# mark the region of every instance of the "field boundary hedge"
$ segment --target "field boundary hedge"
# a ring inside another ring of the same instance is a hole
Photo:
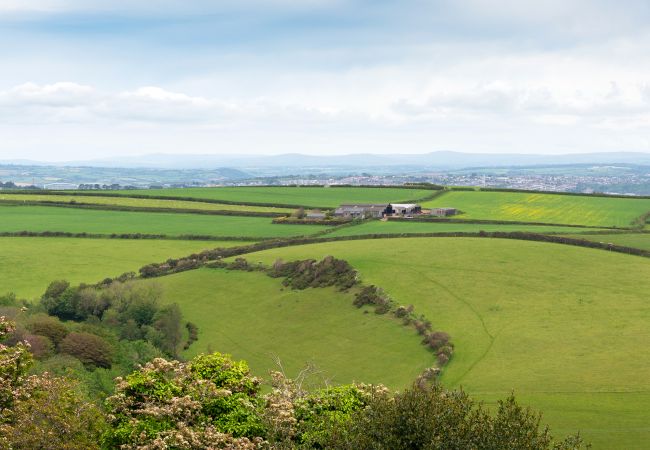
[[[592,193],[563,192],[559,191],[549,191],[533,190],[509,188],[485,187],[478,187],[478,191],[491,192],[508,192],[537,194],[541,193],[544,194],[561,195],[595,197],[625,198],[632,199],[650,199],[650,196],[631,196],[620,194]]]
[[[116,233],[106,234],[81,232],[77,233],[56,231],[47,231],[37,232],[24,230],[15,232],[0,232],[0,237],[56,237],[79,238],[102,239],[128,239],[175,240],[194,240],[217,241],[246,241],[257,242],[263,240],[278,239],[275,237],[242,237],[234,236],[190,235],[185,234],[172,236],[161,234],[125,233]]]
[[[43,201],[0,200],[0,204],[15,206],[39,206],[62,207],[95,210],[124,211],[129,212],[142,212],[165,213],[213,215],[230,216],[259,217],[277,218],[284,217],[289,213],[282,213],[251,211],[219,210],[210,210],[194,209],[145,207],[121,205],[100,204],[77,202],[73,203],[67,202]]]
[[[514,225],[525,225],[546,226],[569,227],[576,228],[622,230],[630,230],[627,228],[600,226],[594,226],[570,224],[547,223],[543,222],[506,221],[506,220],[473,219],[438,218],[413,217],[409,219],[397,217],[398,218],[389,218],[389,221],[406,222],[433,222],[452,223],[467,224],[471,223],[478,224]]]

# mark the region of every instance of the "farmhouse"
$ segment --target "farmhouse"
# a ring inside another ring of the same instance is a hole
[[[421,206],[417,204],[399,204],[343,204],[334,211],[334,215],[339,217],[354,218],[379,218],[391,216],[408,216],[421,213]]]
[[[458,210],[455,208],[441,207],[443,208],[432,208],[430,214],[434,216],[443,217],[450,216],[458,214]]]
[[[334,212],[334,216],[349,218],[380,218],[388,215],[392,215],[394,211],[390,204],[341,204]]]

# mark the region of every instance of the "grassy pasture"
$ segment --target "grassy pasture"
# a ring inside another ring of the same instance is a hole
[[[354,381],[384,383],[395,388],[401,388],[409,384],[425,368],[433,365],[434,355],[419,344],[419,338],[412,330],[389,318],[363,312],[352,305],[352,296],[330,288],[299,291],[283,288],[281,281],[262,274],[218,269],[200,269],[146,281],[162,285],[165,299],[179,303],[186,319],[196,323],[199,329],[199,338],[186,353],[187,357],[210,350],[226,352],[247,360],[256,374],[266,377],[269,370],[277,370],[273,357],[279,356],[287,373],[294,376],[308,363],[313,363],[323,372],[322,376],[334,383],[348,383]]]
[[[65,279],[73,283],[92,283],[130,271],[135,271],[145,264],[163,261],[171,257],[179,257],[210,248],[233,246],[243,244],[235,241],[221,241],[128,240],[102,239],[19,237],[0,237],[0,294],[14,292],[19,296],[30,298],[41,295],[51,280]]]
[[[148,190],[111,191],[112,193],[129,196],[134,194],[143,195],[181,197],[188,197],[232,202],[298,205],[333,208],[343,203],[380,203],[399,202],[418,199],[432,195],[437,191],[414,189],[405,189],[396,187],[376,188],[338,188],[308,187],[219,187],[215,188],[154,189]]]
[[[650,210],[650,199],[619,198],[561,195],[537,193],[484,192],[476,191],[450,191],[430,201],[423,203],[423,207],[429,208],[442,207],[452,207],[460,209],[464,214],[457,217],[465,219],[483,219],[534,222],[611,227],[629,227],[635,219]]]
[[[612,234],[594,234],[592,235],[588,234],[577,236],[579,238],[598,242],[611,243],[618,245],[642,249],[646,250],[650,250],[650,233],[614,233]]]
[[[270,263],[280,256],[284,261],[330,255],[346,259],[358,269],[364,281],[382,286],[398,303],[413,305],[432,320],[434,327],[451,333],[457,351],[441,379],[448,387],[462,386],[469,392],[489,402],[507,395],[512,389],[524,401],[545,411],[545,420],[559,433],[579,430],[597,448],[643,448],[650,440],[650,410],[647,406],[650,395],[650,277],[650,259],[591,249],[538,242],[469,238],[412,238],[406,239],[336,242],[275,249],[248,255],[248,260]]]
[[[163,208],[215,211],[235,211],[258,212],[285,213],[290,213],[294,211],[293,209],[258,206],[206,203],[202,202],[175,200],[151,199],[120,197],[106,197],[98,196],[71,195],[25,194],[9,194],[0,192],[0,200],[43,202],[64,202],[68,203],[72,202],[99,205],[108,205],[132,207]]]
[[[327,237],[340,236],[354,236],[370,234],[413,233],[473,232],[485,231],[488,232],[500,231],[507,232],[518,231],[536,233],[582,233],[594,230],[575,227],[547,226],[525,225],[497,224],[455,223],[444,222],[430,223],[419,222],[389,221],[384,222],[376,220],[353,226],[346,226],[327,234]]]
[[[326,228],[321,226],[272,224],[272,218],[260,217],[226,216],[173,213],[93,210],[44,206],[0,206],[0,232],[34,231],[56,231],[76,233],[82,232],[103,234],[124,233],[161,234],[172,236],[188,234],[209,236],[268,237],[283,237],[313,234]]]

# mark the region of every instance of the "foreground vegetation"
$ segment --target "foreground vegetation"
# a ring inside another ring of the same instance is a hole
[[[643,258],[555,244],[492,239],[455,238],[437,239],[404,239],[336,242],[276,249],[248,255],[249,260],[270,263],[277,258],[291,259],[318,258],[330,254],[347,260],[357,269],[365,282],[380,284],[396,301],[411,303],[440,327],[454,336],[455,355],[443,372],[441,381],[448,387],[464,387],[469,393],[490,401],[513,390],[530,404],[544,409],[546,418],[559,433],[570,432],[572,426],[580,428],[589,441],[601,448],[634,448],[650,439],[650,431],[643,424],[650,420],[645,392],[650,391],[650,342],[645,331],[650,311],[648,303],[650,260]],[[615,373],[597,368],[616,368]]]
[[[579,448],[582,440],[576,436],[554,445],[548,429],[541,429],[538,415],[518,406],[513,397],[503,401],[494,415],[488,413],[461,392],[447,392],[440,387],[422,382],[401,394],[392,394],[380,386],[353,385],[309,391],[303,389],[304,376],[294,381],[277,372],[273,374],[273,392],[263,397],[260,391],[260,380],[251,375],[246,363],[220,354],[200,355],[187,364],[158,358],[124,378],[117,378],[116,391],[106,402],[107,414],[91,403],[67,378],[48,375],[26,376],[33,358],[27,346],[20,343],[13,347],[0,346],[0,443],[3,447],[21,449],[38,448],[92,449],[96,448],[185,449],[213,448],[246,449],[323,448],[344,449],[367,448],[439,448],[441,443],[460,448],[494,449],[514,446],[533,449]],[[0,321],[0,340],[14,331],[13,325],[2,317]]]
[[[472,191],[450,191],[430,201],[423,203],[423,207],[452,207],[460,210],[464,213],[459,217],[465,219],[482,219],[548,223],[614,227],[630,227],[637,218],[650,210],[650,199],[622,198],[566,195],[543,193],[494,192]]]
[[[146,212],[91,210],[42,206],[0,206],[0,214],[3,218],[0,222],[0,232],[41,231],[51,231],[77,233],[118,234],[142,234],[176,236],[188,235],[218,237],[236,237],[251,238],[296,236],[314,233],[322,229],[307,225],[289,225],[273,224],[271,218],[261,217],[226,216],[153,212]]]

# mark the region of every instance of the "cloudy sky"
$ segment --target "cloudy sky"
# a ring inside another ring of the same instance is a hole
[[[74,160],[153,153],[220,154],[271,154],[298,152],[309,154],[378,153],[422,153],[439,150],[476,152],[561,153],[601,151],[650,151],[650,1],[639,0],[231,0],[0,0],[0,159]]]

